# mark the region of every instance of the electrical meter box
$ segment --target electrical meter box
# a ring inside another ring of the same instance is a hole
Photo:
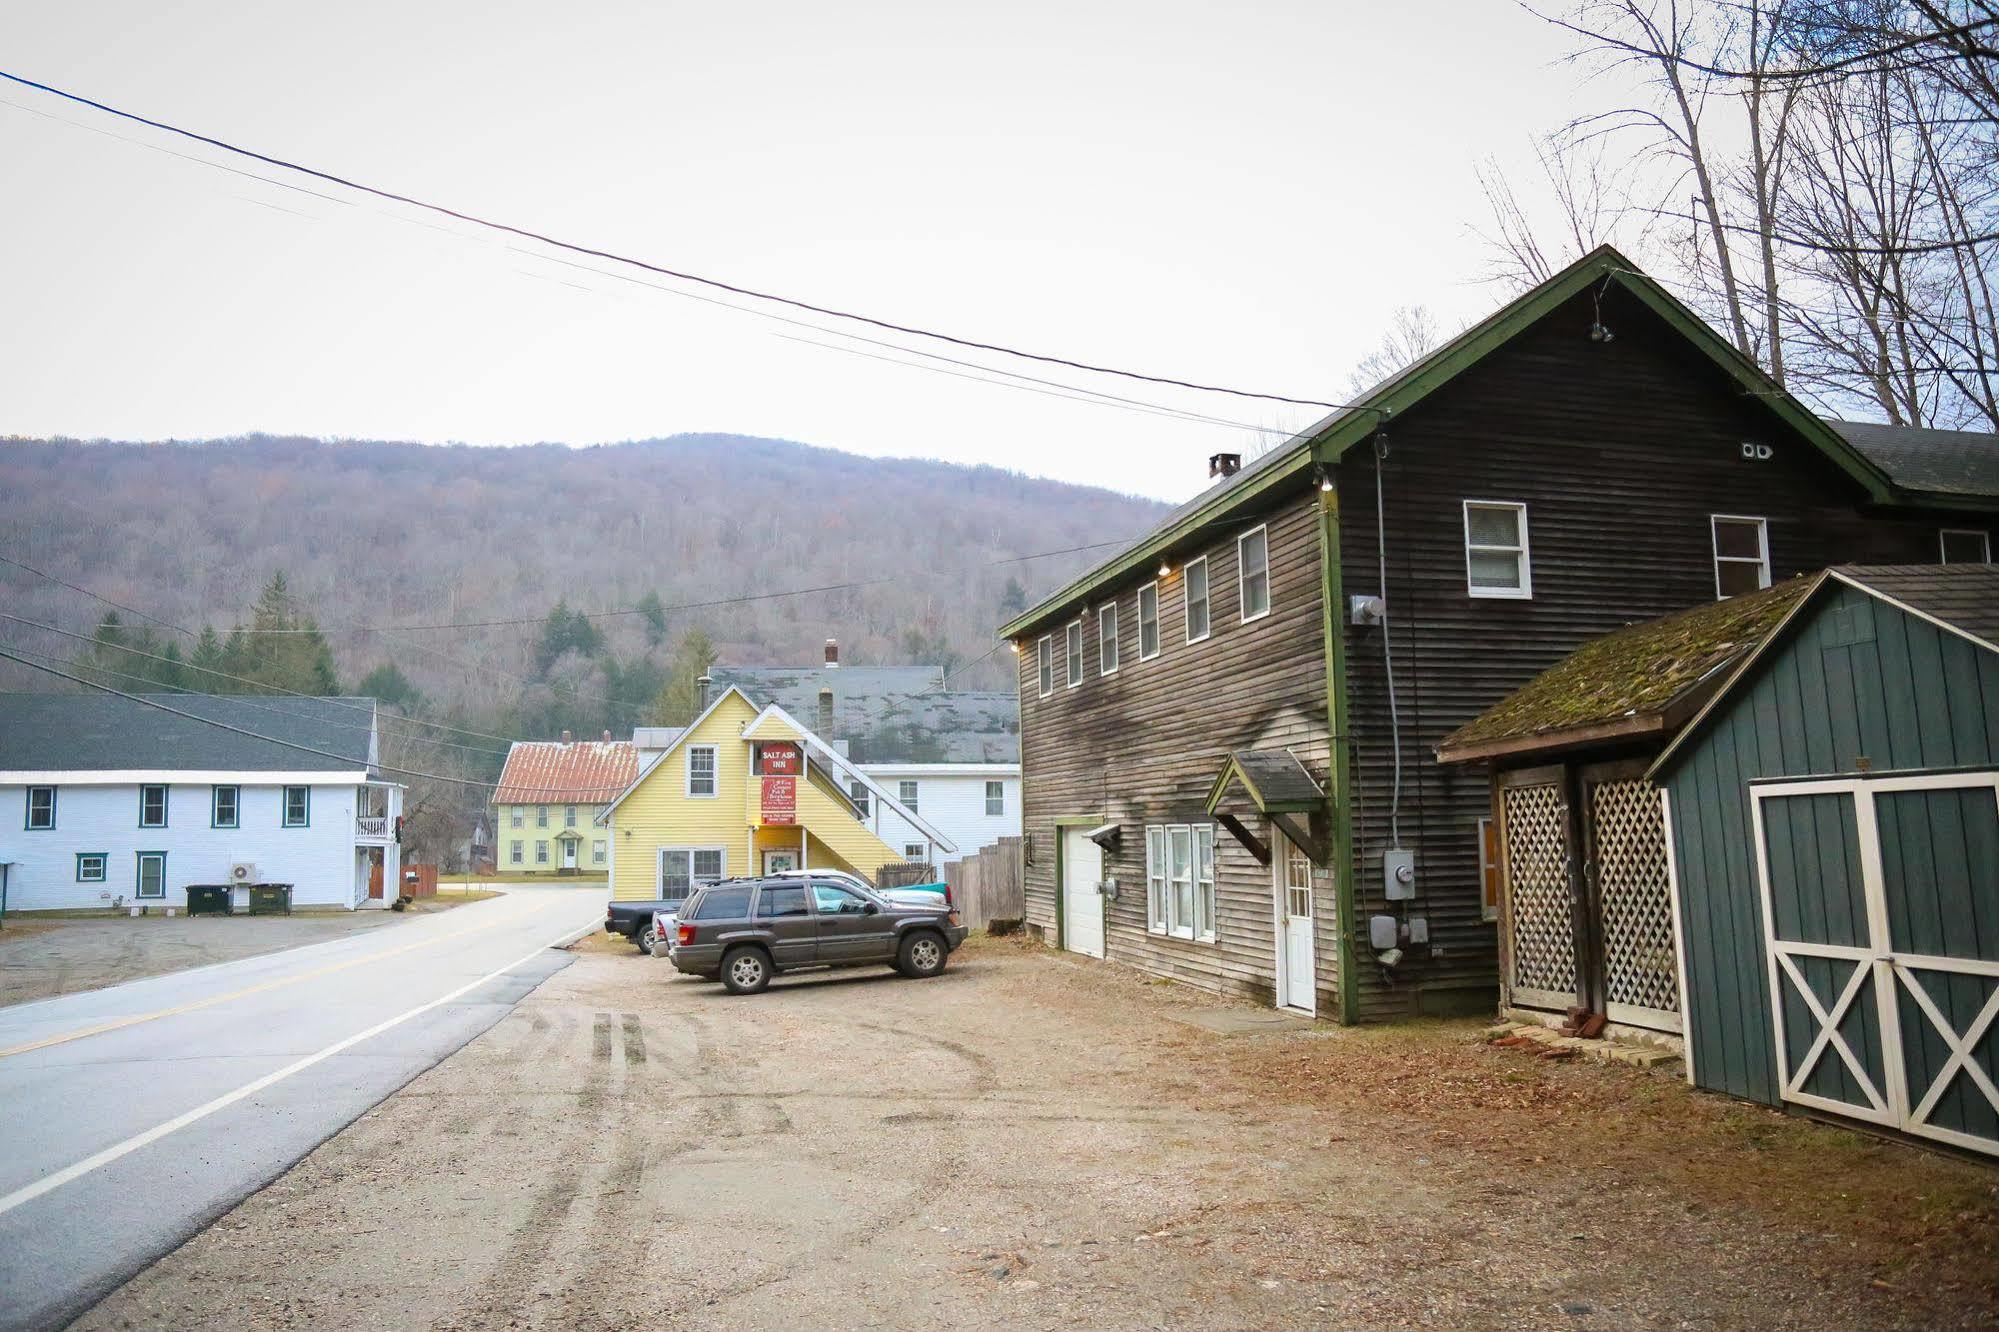
[[[1384,895],[1390,902],[1414,899],[1416,881],[1413,853],[1405,849],[1397,848],[1383,851],[1383,871]]]

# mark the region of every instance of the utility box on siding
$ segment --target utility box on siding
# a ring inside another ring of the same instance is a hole
[[[1795,1105],[1999,1156],[1999,1063],[1992,1040],[1972,1040],[1999,980],[1999,566],[1954,565],[1830,569],[1651,768],[1666,792],[1692,1077],[1699,1085],[1776,1105]],[[1972,1070],[1955,1057],[1968,1040]]]

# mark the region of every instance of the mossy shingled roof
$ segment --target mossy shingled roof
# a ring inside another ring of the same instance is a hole
[[[1666,713],[1698,703],[1702,687],[1718,684],[1723,669],[1750,651],[1771,631],[1811,585],[1815,576],[1807,574],[1756,592],[1632,625],[1591,641],[1439,742],[1436,753],[1445,760],[1477,757],[1497,749],[1534,748],[1530,740],[1558,744],[1566,736],[1655,718],[1677,725]]]

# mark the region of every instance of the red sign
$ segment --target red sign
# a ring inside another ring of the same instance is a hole
[[[762,773],[768,776],[795,776],[800,772],[800,752],[797,746],[782,742],[769,742],[761,746]]]
[[[791,825],[796,823],[796,778],[791,776],[764,776],[762,780],[762,822],[766,825]]]

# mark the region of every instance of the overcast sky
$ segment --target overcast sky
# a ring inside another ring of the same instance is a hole
[[[271,153],[576,241],[828,305],[1076,358],[1308,398],[1335,398],[1398,306],[1424,302],[1455,324],[1490,309],[1477,162],[1526,163],[1531,138],[1575,112],[1579,87],[1558,35],[1505,0],[1241,5],[1014,0],[1004,5],[622,3],[41,3],[13,0],[0,20],[0,68]],[[340,203],[168,155],[227,158],[29,90],[0,83],[0,265],[9,317],[0,323],[0,433],[145,439],[271,432],[493,444],[608,441],[700,430],[772,435],[856,451],[980,462],[1177,500],[1203,485],[1207,452],[1242,447],[1249,433],[1004,389],[785,340],[839,340],[560,264],[494,236],[328,189]],[[1258,427],[1294,427],[1317,413],[1050,374]]]

